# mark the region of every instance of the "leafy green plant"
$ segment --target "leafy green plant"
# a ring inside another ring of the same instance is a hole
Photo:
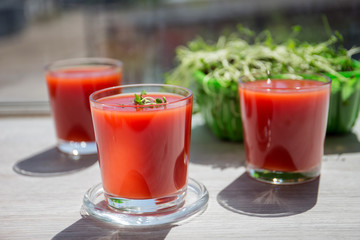
[[[267,29],[257,35],[252,31],[238,24],[238,31],[228,36],[220,36],[217,42],[212,44],[199,37],[188,43],[187,46],[181,46],[176,49],[176,56],[178,63],[175,69],[166,75],[166,81],[186,86],[190,86],[194,80],[194,72],[199,70],[206,74],[205,85],[208,79],[217,79],[220,86],[226,87],[233,81],[237,82],[242,75],[250,75],[255,73],[268,71],[277,72],[289,72],[291,73],[308,71],[333,74],[340,81],[346,81],[348,80],[337,72],[342,71],[348,71],[353,70],[353,66],[351,56],[360,52],[360,48],[354,48],[347,50],[342,47],[342,36],[336,31],[328,40],[320,43],[314,43],[300,42],[296,37],[301,31],[301,26],[293,26],[292,33],[287,40],[281,43],[276,43],[273,39],[272,35]]]

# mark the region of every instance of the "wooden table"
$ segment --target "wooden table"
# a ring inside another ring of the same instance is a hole
[[[360,239],[360,141],[360,123],[355,124],[354,133],[342,136],[327,137],[321,177],[309,183],[291,186],[275,186],[254,181],[246,175],[244,165],[244,150],[242,144],[221,141],[215,138],[203,124],[202,119],[195,115],[193,123],[191,158],[189,173],[191,177],[206,185],[210,195],[208,206],[204,213],[179,226],[144,229],[120,229],[90,218],[81,218],[80,210],[84,193],[92,186],[100,182],[100,175],[96,157],[90,157],[68,164],[60,158],[55,148],[55,137],[52,120],[49,116],[35,116],[31,117],[0,117],[0,152],[1,156],[0,179],[1,183],[0,239],[262,239],[327,239]],[[39,176],[27,176],[28,172],[37,173]]]

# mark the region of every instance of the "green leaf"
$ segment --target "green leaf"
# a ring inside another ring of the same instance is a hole
[[[350,80],[343,84],[342,88],[341,89],[341,97],[343,102],[344,102],[357,90],[355,85],[358,81],[358,79],[356,78],[351,78]]]
[[[134,100],[135,104],[144,105],[152,105],[157,104],[166,103],[166,99],[163,95],[162,99],[160,98],[158,98],[154,99],[153,97],[149,96],[144,97],[144,95],[148,95],[147,94],[145,90],[142,90],[140,95],[139,95],[135,93],[135,97]],[[164,99],[164,103],[163,101]]]
[[[143,104],[141,100],[142,100],[142,96],[139,96],[139,95],[135,93],[135,97],[134,101],[137,105],[138,104],[142,105]]]

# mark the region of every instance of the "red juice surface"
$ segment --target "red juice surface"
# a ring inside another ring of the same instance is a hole
[[[55,122],[56,130],[58,138],[67,141],[83,141],[87,142],[95,140],[89,103],[89,97],[94,91],[109,87],[120,85],[122,77],[121,72],[105,66],[91,66],[87,67],[81,67],[62,70],[49,71],[46,75],[47,84],[52,111]]]
[[[323,153],[327,119],[330,91],[330,84],[325,84],[321,82],[308,80],[271,80],[271,83],[262,80],[240,84],[239,90],[240,98],[242,121],[244,133],[244,140],[247,162],[255,168],[287,172],[300,172],[309,171],[320,166]],[[299,88],[303,90],[295,90]]]
[[[187,179],[187,170],[189,159],[190,137],[191,131],[192,97],[175,106],[171,102],[185,97],[163,94],[157,96],[150,94],[149,96],[161,98],[165,96],[169,105],[157,107],[135,108],[137,107],[111,108],[104,107],[100,108],[92,106],[92,112],[96,136],[103,187],[106,193],[124,198],[139,199],[145,199],[162,197],[176,192],[185,186]],[[115,104],[134,105],[134,95],[119,96],[104,98],[97,101],[108,104]]]

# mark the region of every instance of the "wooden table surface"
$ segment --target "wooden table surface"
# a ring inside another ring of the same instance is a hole
[[[34,117],[0,117],[0,152],[1,156],[0,169],[0,201],[1,205],[0,218],[0,239],[262,239],[327,239],[360,239],[360,140],[360,123],[356,124],[353,132],[347,135],[327,137],[321,177],[311,183],[289,186],[276,186],[255,181],[249,178],[245,172],[244,164],[245,160],[243,145],[239,143],[224,142],[215,138],[203,124],[198,116],[194,116],[191,151],[191,163],[189,169],[189,176],[204,184],[207,188],[210,196],[208,206],[204,213],[178,226],[146,229],[124,229],[105,224],[90,217],[84,218],[79,214],[84,194],[90,187],[100,182],[100,175],[96,155],[70,163],[61,158],[55,148],[55,136],[51,116],[36,116]],[[38,176],[26,176],[29,172]]]

